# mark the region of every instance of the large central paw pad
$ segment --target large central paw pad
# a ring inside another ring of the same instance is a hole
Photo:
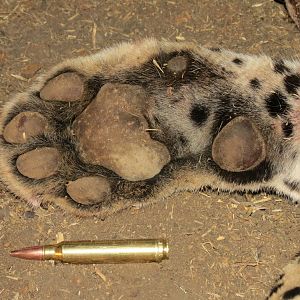
[[[37,93],[28,95],[28,102],[23,106],[23,102],[17,103],[15,113],[9,115],[8,120],[3,129],[3,150],[7,158],[1,160],[8,163],[17,181],[8,182],[12,186],[17,186],[18,192],[26,195],[27,199],[33,203],[38,199],[46,199],[50,196],[62,206],[74,209],[98,209],[107,205],[111,205],[117,194],[131,199],[132,192],[143,194],[146,186],[145,180],[150,179],[157,175],[170,160],[170,155],[166,146],[150,137],[147,119],[150,113],[151,101],[142,87],[133,85],[109,83],[99,87],[98,93],[92,100],[90,95],[95,95],[95,90],[87,83],[88,79],[84,76],[73,71],[63,72],[48,79]],[[141,187],[138,192],[134,187]]]
[[[113,171],[123,178],[130,181],[137,181],[151,178],[158,174],[161,170],[170,160],[170,156],[168,150],[163,144],[151,139],[147,131],[148,125],[143,115],[144,110],[147,97],[141,88],[136,86],[116,84],[107,84],[101,88],[96,98],[89,105],[82,114],[78,116],[73,125],[74,133],[78,140],[79,151],[84,161],[91,164],[101,165]]]

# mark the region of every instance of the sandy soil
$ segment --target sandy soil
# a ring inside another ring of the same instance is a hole
[[[26,203],[11,194],[1,185],[0,220],[0,299],[216,299],[263,299],[283,267],[300,248],[299,208],[275,196],[263,195],[232,195],[207,192],[199,193],[179,193],[165,201],[146,208],[128,210],[104,220],[95,218],[83,219],[68,215],[52,206],[32,210]],[[37,73],[66,58],[91,53],[116,42],[133,40],[147,36],[173,40],[191,40],[207,46],[221,46],[243,52],[294,55],[300,50],[300,34],[281,6],[270,0],[235,0],[221,1],[217,0],[149,1],[105,1],[79,0],[65,1],[51,0],[24,1],[2,0],[0,6],[0,98],[2,103],[8,101],[10,95],[28,87]],[[66,240],[167,237],[170,243],[170,259],[159,264],[95,265],[67,265],[17,260],[9,257],[9,250],[32,245],[53,243],[63,235]]]

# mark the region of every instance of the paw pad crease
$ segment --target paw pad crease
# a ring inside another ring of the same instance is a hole
[[[47,130],[48,124],[46,118],[37,112],[33,112],[27,111],[28,112],[23,112],[14,117],[6,126],[3,132],[3,136],[6,141],[10,143],[14,143],[21,144],[25,143],[32,137],[40,135]]]
[[[219,132],[214,141],[212,147],[212,159],[223,169],[232,172],[240,172],[250,170],[259,165],[266,157],[266,148],[264,140],[261,134],[253,122],[245,117],[237,117],[231,121]]]
[[[57,172],[61,157],[59,152],[57,149],[49,147],[41,147],[43,148],[38,148],[20,155],[17,159],[16,164],[18,171],[23,175],[30,178],[35,179],[43,179],[55,174]]]
[[[73,131],[78,140],[78,148],[83,160],[87,163],[101,165],[113,171],[124,179],[131,181],[136,181],[148,179],[153,177],[160,172],[163,167],[170,161],[170,156],[166,146],[156,141],[151,139],[147,131],[148,125],[142,114],[147,106],[147,96],[141,87],[122,84],[107,84],[102,87],[97,96],[83,112],[82,114],[78,116],[73,124]]]

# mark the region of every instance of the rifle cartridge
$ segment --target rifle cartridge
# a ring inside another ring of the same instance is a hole
[[[169,249],[168,242],[164,239],[137,239],[133,240],[114,240],[92,241],[64,241],[53,245],[35,246],[22,249],[11,252],[11,256],[27,259],[36,260],[51,260],[60,261],[66,263],[88,264],[99,263],[135,263],[156,262],[160,262],[164,259],[168,259]]]

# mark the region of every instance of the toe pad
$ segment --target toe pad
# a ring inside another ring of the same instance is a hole
[[[23,112],[19,114],[10,121],[6,126],[3,132],[3,136],[6,141],[10,143],[17,143],[22,144],[27,142],[30,137],[38,136],[46,131],[47,127],[47,120],[40,114],[36,112],[31,112]]]
[[[41,179],[46,178],[56,173],[58,169],[59,164],[60,160],[60,154],[58,150],[54,148],[48,147],[43,147],[30,151],[19,156],[16,162],[17,168],[20,173],[25,176],[34,179]]]
[[[237,117],[230,122],[222,129],[213,142],[212,151],[212,155],[213,159],[222,169],[233,172],[240,172],[250,170],[259,165],[266,157],[266,147],[262,136],[256,126],[248,119],[244,117]]]
[[[49,80],[45,85],[40,92],[41,99],[49,101],[60,101],[71,102],[80,100],[83,98],[84,90],[84,83],[80,75],[74,72],[66,72],[68,73],[63,73]]]
[[[99,203],[106,199],[110,194],[110,186],[107,180],[103,177],[95,177],[83,177],[78,179],[74,181],[68,182],[66,189],[70,197],[77,202],[82,204],[87,205]]]

